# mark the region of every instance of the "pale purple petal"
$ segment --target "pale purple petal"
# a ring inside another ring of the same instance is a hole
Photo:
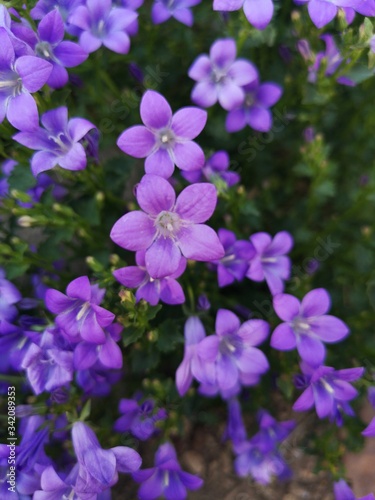
[[[182,229],[179,235],[179,245],[183,254],[186,258],[201,261],[209,261],[221,259],[224,256],[225,252],[214,230],[207,225],[199,224],[195,224]]]
[[[276,327],[271,337],[270,345],[275,349],[283,351],[291,350],[295,348],[297,344],[295,335],[291,327],[286,323],[282,323]]]
[[[205,107],[210,107],[216,103],[218,98],[218,95],[216,87],[214,83],[210,81],[204,81],[197,83],[194,87],[192,91],[191,96],[192,101],[200,106]]]
[[[49,77],[47,81],[47,83],[51,88],[56,89],[62,88],[68,82],[69,76],[67,71],[64,67],[59,65],[59,64],[54,63],[56,64],[53,64],[52,70]]]
[[[242,108],[238,109],[236,109],[229,112],[226,119],[226,130],[231,133],[236,132],[243,129],[247,124],[247,120],[246,111]]]
[[[124,131],[120,136],[117,141],[118,147],[124,152],[136,158],[144,158],[150,154],[155,145],[155,137],[153,133],[143,126],[134,126]]]
[[[73,118],[68,122],[67,129],[69,134],[74,142],[81,140],[89,131],[95,128],[93,124],[87,120],[82,118]]]
[[[58,165],[68,170],[74,171],[81,170],[85,168],[87,164],[87,159],[85,150],[82,144],[76,142],[70,149],[68,153],[63,156],[59,157],[58,161]]]
[[[238,331],[238,335],[242,338],[247,345],[252,346],[256,346],[263,342],[268,336],[270,328],[269,324],[265,321],[255,319],[244,322],[241,326]]]
[[[295,317],[299,315],[300,307],[300,302],[294,296],[287,294],[277,294],[273,299],[273,306],[277,315],[284,321],[292,321]]]
[[[191,385],[193,378],[190,368],[190,359],[185,353],[185,355],[181,363],[177,369],[176,374],[176,387],[181,397],[187,392]]]
[[[261,105],[267,108],[273,106],[277,102],[278,102],[282,94],[282,89],[279,85],[272,83],[265,83],[260,85],[256,94],[257,100]]]
[[[237,10],[241,8],[244,2],[244,0],[214,0],[213,9],[216,11],[224,11],[222,12],[229,11],[233,11]]]
[[[173,208],[175,201],[175,191],[169,182],[163,178],[157,175],[146,174],[142,179],[137,188],[136,192],[137,200],[142,210],[153,216],[159,215],[158,214],[163,211],[169,211]]]
[[[184,189],[178,197],[176,203],[175,210],[182,219],[195,223],[202,223],[208,220],[214,212],[217,201],[217,192],[214,185],[207,183],[201,183],[199,184],[194,184]]]
[[[211,74],[212,68],[211,61],[207,55],[200,55],[194,62],[190,68],[188,72],[188,76],[192,79],[196,81],[200,81],[200,80],[209,78]]]
[[[89,279],[87,276],[81,276],[71,281],[67,287],[66,292],[68,296],[73,298],[77,298],[83,301],[90,301],[91,295],[91,287]]]
[[[75,369],[80,370],[85,370],[89,368],[96,362],[97,358],[97,345],[89,342],[84,341],[77,344],[74,351],[74,365]]]
[[[161,287],[160,298],[164,303],[172,305],[181,304],[185,303],[185,296],[182,287],[175,279],[171,278],[170,279],[162,281]]]
[[[217,335],[221,336],[225,334],[233,333],[237,332],[240,326],[240,321],[238,317],[232,312],[228,310],[224,309],[219,309],[217,313],[215,324],[215,330]]]
[[[228,68],[232,64],[235,59],[236,55],[236,42],[232,39],[220,39],[213,44],[210,49],[210,58],[218,68]]]
[[[54,154],[47,151],[40,151],[33,155],[31,162],[31,169],[34,176],[36,176],[40,173],[49,170],[53,168],[57,165],[58,161],[58,157]]]
[[[239,59],[232,64],[228,72],[228,76],[230,76],[235,83],[239,86],[243,86],[249,84],[250,82],[257,81],[258,77],[258,72],[255,66],[251,63],[245,60]]]
[[[174,168],[174,163],[172,160],[170,155],[166,149],[160,148],[146,158],[145,165],[145,172],[148,174],[155,174],[167,179],[173,174]]]
[[[111,337],[107,337],[107,339],[105,343],[99,347],[99,360],[105,367],[113,369],[121,369],[123,364],[123,359],[122,352],[120,348],[117,344]]]
[[[337,12],[337,7],[331,3],[321,0],[310,0],[308,5],[308,9],[311,19],[317,28],[321,28],[330,22],[336,16]]]
[[[138,302],[142,299],[149,303],[151,305],[155,305],[159,302],[160,296],[160,280],[154,280],[153,282],[149,281],[144,284],[140,286],[136,292],[136,298]]]
[[[123,285],[129,288],[136,288],[143,282],[146,277],[146,272],[142,269],[136,266],[129,266],[118,269],[113,272],[114,277]]]
[[[297,342],[297,349],[299,354],[303,360],[311,366],[317,366],[322,364],[325,358],[326,352],[324,345],[319,339],[310,336],[306,334],[302,334],[299,338]]]
[[[232,81],[226,80],[218,89],[218,99],[220,104],[225,110],[229,111],[239,106],[244,102],[245,94],[242,88]]]
[[[194,22],[192,11],[187,8],[179,8],[181,9],[176,9],[173,13],[173,17],[180,22],[190,27],[193,25],[193,20]]]
[[[38,111],[36,103],[33,97],[28,93],[22,93],[17,96],[10,99],[9,102],[7,112],[7,118],[12,125],[19,130],[24,131],[29,131],[37,129],[39,120],[38,117]]]
[[[271,20],[273,15],[274,6],[272,0],[245,0],[244,5],[244,12],[249,22],[255,27],[260,30],[265,29]]]
[[[77,66],[84,62],[88,58],[88,53],[83,50],[79,45],[73,42],[69,41],[62,41],[54,50],[54,55],[62,65],[69,68]]]
[[[183,171],[193,171],[202,168],[205,162],[205,159],[203,151],[199,145],[193,141],[186,141],[188,142],[176,143],[173,150],[173,154],[176,165]]]
[[[313,390],[311,386],[309,386],[300,396],[294,404],[293,406],[293,410],[296,411],[306,411],[310,409],[314,406],[314,395]]]
[[[333,408],[334,400],[333,396],[329,393],[327,391],[320,383],[314,385],[314,394],[316,410],[319,418],[324,418],[331,414],[332,414]]]
[[[236,365],[234,360],[230,357],[225,355],[221,355],[217,362],[217,381],[220,389],[224,391],[232,389],[236,385],[239,376],[238,369]]]
[[[147,249],[145,258],[147,271],[152,278],[162,278],[173,274],[177,269],[180,263],[181,257],[181,253],[175,242],[169,238],[160,237]]]
[[[207,119],[207,112],[198,108],[192,107],[188,107],[181,109],[174,114],[172,120],[171,127],[177,137],[191,140],[198,136],[202,131],[206,123]]]
[[[140,468],[142,461],[140,455],[136,451],[131,448],[123,446],[119,446],[110,449],[114,454],[116,458],[116,467],[119,472],[127,473],[131,473],[136,471]]]
[[[263,352],[259,349],[250,347],[243,351],[239,357],[236,360],[237,367],[245,374],[261,374],[266,372],[269,368],[269,364],[267,359]]]
[[[211,361],[211,362],[215,361],[219,352],[219,339],[217,335],[210,335],[210,336],[203,338],[199,343],[197,348],[197,352],[200,358],[206,361]]]
[[[272,116],[269,110],[259,107],[254,106],[248,110],[247,120],[249,125],[254,129],[261,132],[267,132],[271,129],[272,125]]]
[[[171,13],[161,2],[155,2],[153,5],[151,13],[152,21],[155,24],[160,24],[164,22],[170,18],[172,14]]]
[[[115,31],[107,34],[103,41],[103,45],[114,52],[121,54],[128,54],[130,47],[130,39],[128,34],[124,31]]]
[[[304,317],[307,318],[311,316],[319,316],[327,313],[330,308],[331,304],[330,296],[326,290],[321,288],[308,292],[302,300],[301,305],[301,312]]]
[[[160,129],[169,125],[172,118],[172,111],[166,99],[159,93],[148,89],[141,100],[140,112],[143,123],[148,127],[152,129]]]
[[[315,318],[310,322],[311,330],[325,342],[332,343],[337,342],[341,340],[349,334],[349,329],[345,323],[340,319],[330,315],[323,315]]]
[[[30,92],[35,92],[41,89],[46,82],[52,70],[52,66],[49,62],[37,57],[31,56],[21,56],[16,60],[15,67],[18,73],[22,79],[22,83],[25,88]]]
[[[134,251],[145,250],[150,246],[154,238],[156,231],[154,227],[153,222],[148,215],[140,211],[134,211],[126,214],[115,223],[110,234],[111,240],[123,248]]]
[[[91,53],[97,50],[102,44],[102,40],[98,38],[92,34],[88,31],[84,31],[80,36],[79,39],[79,43],[85,52],[90,53]]]
[[[56,44],[62,41],[64,37],[64,23],[60,13],[58,9],[54,9],[43,17],[38,26],[38,30],[39,36],[41,40],[49,42],[51,44]]]

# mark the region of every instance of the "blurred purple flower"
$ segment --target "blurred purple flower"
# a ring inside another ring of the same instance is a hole
[[[240,281],[244,279],[249,268],[249,262],[255,254],[254,246],[248,241],[244,240],[237,240],[235,234],[231,231],[224,229],[218,229],[218,235],[219,239],[222,244],[225,251],[225,255],[222,259],[213,262],[208,265],[211,268],[217,269],[219,287],[223,287],[232,284],[235,280]]]
[[[86,0],[85,4],[77,7],[70,16],[68,20],[71,24],[81,29],[82,31],[79,37],[79,43],[84,50],[89,53],[96,51],[103,45],[114,52],[122,54],[128,54],[130,47],[130,38],[127,30],[137,18],[138,14],[131,10],[119,7],[112,7],[112,0]]]
[[[32,18],[37,20],[45,18],[44,16],[55,9],[58,10],[64,22],[66,31],[70,34],[77,36],[80,34],[81,30],[76,27],[71,25],[68,20],[70,16],[78,6],[83,6],[86,0],[38,0],[35,6],[30,12]]]
[[[79,65],[87,59],[88,55],[78,44],[70,41],[63,41],[64,35],[64,22],[58,9],[54,9],[45,16],[38,25],[38,32],[32,45],[37,56],[49,62],[54,66],[47,82],[49,86],[56,89],[64,86],[68,81],[68,73],[66,67],[74,67]]]
[[[245,15],[249,22],[257,29],[262,30],[266,28],[272,19],[274,8],[272,0],[214,0],[213,9],[217,11],[232,11],[239,10],[242,6],[245,14]]]
[[[253,281],[260,282],[266,280],[272,294],[273,295],[283,292],[284,286],[283,281],[289,279],[291,270],[291,262],[289,257],[285,256],[291,249],[293,245],[293,240],[291,235],[287,231],[283,231],[276,234],[273,239],[269,234],[263,232],[255,233],[250,237],[250,241],[255,248],[256,254],[250,262],[250,267],[246,276]]]
[[[95,434],[87,425],[82,422],[74,422],[72,429],[72,438],[74,450],[79,464],[79,470],[75,486],[75,491],[78,497],[82,498],[81,494],[84,495],[90,494],[94,496],[108,489],[118,481],[118,472],[129,473],[133,473],[138,470],[141,464],[141,458],[137,452],[129,447],[121,446],[116,447],[106,450],[102,449]]]
[[[120,341],[123,328],[121,324],[115,323],[103,328],[106,337],[104,343],[98,344],[86,341],[79,342],[74,349],[74,366],[76,370],[85,370],[91,367],[98,362],[105,368],[112,369],[121,369],[123,364],[123,357],[122,352],[117,343]]]
[[[222,190],[222,185],[224,182],[225,187],[229,188],[236,184],[240,181],[240,175],[236,172],[229,171],[230,163],[229,154],[225,151],[217,151],[208,158],[201,170],[187,171],[182,171],[182,176],[191,183],[208,181],[213,183],[217,188]]]
[[[269,333],[269,326],[267,322],[262,320],[248,320],[241,325],[238,317],[229,310],[219,309],[216,319],[215,334],[202,339],[197,348],[197,352],[204,364],[213,365],[213,369],[207,370],[197,378],[205,385],[212,385],[218,388],[224,398],[234,396],[239,392],[240,384],[246,386],[256,384],[261,376],[268,370],[269,364],[265,355],[256,347],[266,339]]]
[[[366,437],[375,437],[375,416],[371,421],[369,425],[364,429],[361,434]]]
[[[335,500],[371,500],[375,500],[375,496],[372,493],[367,495],[363,497],[358,498],[356,497],[351,489],[343,479],[339,481],[334,483],[334,490]]]
[[[356,368],[339,370],[326,366],[321,366],[315,369],[303,363],[301,367],[308,381],[308,385],[302,394],[293,405],[293,410],[298,412],[310,410],[315,404],[316,411],[320,419],[327,417],[333,422],[336,421],[337,425],[341,426],[343,422],[342,412],[353,417],[354,413],[348,402],[357,396],[358,392],[350,383],[359,379],[364,374],[364,368]]]
[[[136,254],[136,260],[137,266],[129,266],[115,270],[113,274],[118,281],[123,285],[129,288],[137,288],[136,295],[137,302],[142,299],[146,301],[151,305],[156,305],[160,300],[165,303],[172,305],[181,304],[185,302],[185,296],[181,285],[176,281],[184,272],[186,268],[186,259],[182,257],[178,269],[171,275],[161,279],[157,279],[151,278],[146,269],[145,258],[145,251],[138,251]]]
[[[241,405],[237,398],[233,396],[233,398],[228,399],[227,403],[228,407],[228,419],[227,424],[224,435],[224,439],[228,439],[232,441],[233,449],[236,452],[240,450],[242,445],[244,444],[247,438],[247,435],[242,416]]]
[[[119,370],[111,370],[98,361],[88,369],[76,371],[76,382],[82,389],[87,397],[93,396],[100,397],[108,396],[110,393],[114,384],[118,383],[122,376],[122,372]]]
[[[4,28],[0,28],[0,44],[1,48],[0,55],[0,122],[1,124],[6,116],[8,120],[18,130],[28,131],[35,130],[38,126],[38,111],[36,103],[31,94],[41,89],[48,79],[51,73],[53,66],[48,62],[36,57],[27,55],[16,58],[14,48],[7,32]]]
[[[156,428],[155,424],[159,421],[167,419],[167,414],[165,410],[156,408],[153,399],[145,400],[141,405],[137,399],[121,399],[119,405],[119,412],[123,415],[117,419],[114,425],[114,430],[121,433],[130,431],[135,437],[141,440],[148,440],[155,432]]]
[[[153,23],[156,24],[160,24],[166,21],[171,17],[173,17],[178,21],[190,27],[193,25],[193,15],[190,8],[200,3],[202,0],[155,0],[153,5],[151,14]]]
[[[41,172],[51,169],[57,165],[68,170],[81,170],[85,168],[87,163],[86,153],[81,141],[89,131],[95,128],[93,124],[87,120],[82,118],[73,118],[68,121],[68,109],[65,107],[61,107],[48,111],[42,115],[41,120],[44,128],[40,127],[33,131],[29,132],[20,132],[14,135],[12,138],[24,146],[39,151],[33,155],[31,162],[31,168],[34,175],[36,176]]]
[[[134,480],[139,483],[142,483],[138,491],[138,498],[141,500],[153,500],[163,495],[167,499],[182,500],[186,498],[187,494],[187,490],[197,490],[202,486],[203,480],[189,473],[182,471],[175,452],[173,445],[169,443],[165,443],[158,448],[155,457],[155,467],[141,470],[132,474]]]
[[[109,326],[115,318],[114,314],[107,310],[99,306],[106,291],[101,289],[96,285],[91,285],[87,276],[82,276],[72,281],[68,286],[66,290],[67,296],[55,289],[49,289],[46,294],[46,305],[49,310],[55,314],[57,314],[56,323],[66,335],[69,340],[73,342],[78,342],[81,340],[96,344],[104,344],[107,340],[106,334],[103,328]]]
[[[293,296],[288,294],[279,294],[273,297],[273,306],[277,315],[285,322],[277,326],[272,335],[271,340],[271,346],[276,349],[281,350],[291,350],[297,348],[299,354],[304,361],[312,366],[320,366],[324,361],[326,352],[323,342],[332,343],[338,342],[349,334],[349,329],[345,323],[334,316],[326,314],[330,308],[331,304],[329,295],[325,289],[320,288],[311,291],[305,295],[301,302]]]
[[[267,411],[262,410],[258,412],[258,420],[260,429],[256,435],[251,438],[251,443],[256,446],[259,450],[265,454],[273,450],[277,449],[278,445],[288,437],[295,427],[297,423],[293,420],[291,420],[280,422],[276,421]]]
[[[194,315],[188,318],[185,324],[184,331],[185,343],[183,359],[176,372],[176,387],[181,397],[190,389],[193,379],[199,380],[202,376],[205,370],[205,366],[198,354],[197,349],[200,342],[202,340],[206,337],[205,329],[200,319]]]
[[[267,132],[271,130],[272,126],[272,115],[269,109],[272,106],[281,98],[282,92],[282,88],[278,85],[274,83],[268,83],[260,84],[258,79],[242,87],[245,92],[245,98],[241,106],[230,111],[227,116],[226,123],[226,130],[229,132],[236,132],[243,129],[247,125],[260,132]]]
[[[73,353],[66,342],[59,341],[59,331],[55,329],[51,328],[45,330],[38,343],[31,343],[23,359],[22,368],[26,370],[27,379],[36,395],[40,394],[45,391],[50,392],[57,388],[62,387],[72,381],[73,377]]]
[[[0,330],[13,321],[16,317],[18,313],[17,309],[14,305],[22,299],[22,295],[14,284],[7,280],[5,276],[5,271],[0,267]]]
[[[172,115],[172,111],[166,99],[156,91],[148,90],[141,99],[140,112],[142,120],[145,126],[134,126],[124,131],[118,139],[117,144],[122,151],[136,158],[146,158],[145,165],[145,173],[159,175],[167,179],[172,175],[176,164],[182,170],[195,170],[201,168],[204,163],[204,154],[201,148],[192,140],[200,134],[206,124],[207,112],[195,107],[182,108]]]
[[[175,192],[169,182],[161,177],[147,174],[143,177],[137,188],[136,196],[142,211],[133,211],[126,214],[117,221],[113,227],[110,236],[113,241],[123,248],[133,251],[145,250],[145,264],[148,274],[153,278],[163,278],[176,272],[183,257],[200,261],[210,261],[221,258],[224,254],[224,250],[214,230],[203,223],[213,214],[217,200],[216,190],[212,184],[196,184],[189,186],[182,191],[176,200]]]
[[[198,57],[193,63],[188,72],[189,77],[198,82],[194,87],[192,91],[191,97],[194,103],[204,107],[209,107],[213,105],[218,101],[225,110],[231,110],[241,105],[245,98],[245,93],[242,87],[256,80],[258,75],[255,66],[248,61],[243,59],[236,59],[236,44],[234,39],[218,39],[211,47],[209,56],[205,54]]]

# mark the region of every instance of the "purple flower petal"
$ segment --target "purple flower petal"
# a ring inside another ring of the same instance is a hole
[[[233,358],[229,356],[225,355],[221,355],[217,362],[217,381],[220,389],[224,391],[232,389],[236,384],[238,380],[239,375],[237,367]]]
[[[169,473],[169,480],[164,489],[164,495],[167,500],[185,500],[187,496],[186,488],[181,481],[178,473],[173,471]]]
[[[179,245],[183,254],[186,258],[201,261],[209,261],[221,259],[224,256],[225,252],[214,230],[207,225],[199,224],[196,224],[182,229],[179,235]]]
[[[146,158],[145,165],[145,170],[146,174],[154,174],[162,177],[168,179],[173,174],[174,168],[174,164],[167,149],[160,148]]]
[[[51,88],[56,89],[62,88],[68,82],[69,76],[67,71],[64,67],[59,65],[59,64],[54,63],[53,66],[52,70],[49,77],[47,81],[47,83]]]
[[[97,345],[89,342],[84,341],[77,344],[74,351],[74,366],[76,370],[85,370],[89,368],[96,362],[97,358]]]
[[[160,297],[160,280],[155,280],[153,281],[148,281],[143,285],[139,287],[136,293],[136,298],[138,302],[142,299],[149,303],[150,305],[154,305],[158,304]]]
[[[200,81],[201,80],[209,77],[211,73],[212,69],[211,61],[207,55],[200,55],[194,62],[190,68],[188,72],[188,76],[192,79],[196,81]]]
[[[176,165],[183,171],[192,171],[200,169],[204,165],[205,159],[203,151],[199,145],[192,141],[188,141],[181,143],[176,143],[173,150],[173,153]]]
[[[137,187],[136,196],[137,194],[137,200],[142,210],[151,215],[156,216],[163,211],[169,211],[173,208],[175,201],[175,193],[173,188],[169,182],[163,178],[156,175],[146,174],[142,179],[140,183]]]
[[[293,406],[293,410],[296,411],[306,411],[310,409],[314,406],[314,395],[313,391],[312,386],[309,386],[300,396],[294,404]]]
[[[217,335],[211,335],[204,338],[199,342],[197,349],[198,354],[203,360],[212,362],[216,360],[219,352],[219,339]]]
[[[67,129],[69,134],[74,142],[81,140],[89,131],[95,128],[93,124],[87,120],[82,118],[73,118],[68,122]]]
[[[229,112],[226,119],[226,130],[231,133],[234,132],[241,130],[246,126],[247,122],[247,118],[246,111],[242,108],[238,109],[236,109]]]
[[[316,27],[320,29],[331,21],[336,16],[337,12],[337,7],[331,3],[323,0],[310,0],[308,7],[309,14],[312,20]]]
[[[89,279],[87,276],[81,276],[71,281],[67,287],[66,291],[68,296],[73,298],[77,298],[83,301],[90,301],[91,295],[91,287]]]
[[[198,136],[202,131],[206,123],[207,119],[207,112],[203,110],[193,107],[187,107],[179,110],[174,114],[172,120],[171,127],[177,137],[191,140]]]
[[[243,103],[245,96],[244,90],[231,80],[226,80],[218,89],[218,99],[220,104],[225,110],[229,111],[239,106]]]
[[[154,241],[152,245],[147,249],[145,258],[147,271],[152,278],[162,278],[173,274],[177,269],[180,263],[181,257],[181,253],[175,242],[170,238],[159,237],[158,239]]]
[[[319,339],[310,336],[306,334],[302,334],[299,338],[297,342],[297,349],[299,354],[303,360],[311,366],[318,366],[322,364],[325,358],[326,352],[324,345]]]
[[[274,6],[272,0],[245,0],[244,5],[244,12],[249,22],[255,27],[260,30],[265,29],[271,20],[273,15]]]
[[[56,290],[52,289],[48,289],[45,298],[45,302],[47,307],[52,313],[57,314],[61,313],[71,306],[72,300],[68,297],[62,293]]]
[[[0,52],[0,70],[8,70],[10,66],[14,63],[15,56],[15,52],[10,38],[4,27],[0,27],[0,45],[2,49]]]
[[[244,2],[244,0],[214,0],[213,9],[216,11],[223,11],[221,12],[239,10],[242,6]]]
[[[295,348],[297,344],[295,335],[291,327],[286,323],[282,323],[276,327],[271,337],[270,345],[275,349],[283,351],[291,350]]]
[[[349,329],[345,323],[340,319],[330,315],[323,315],[315,318],[310,322],[311,330],[325,342],[332,343],[337,342],[341,340],[349,334]]]
[[[131,448],[123,446],[119,446],[111,449],[114,454],[116,458],[116,467],[119,472],[127,473],[131,473],[136,471],[140,468],[142,461],[140,455],[136,451]]]
[[[142,269],[136,266],[129,266],[118,269],[113,272],[114,277],[123,285],[129,288],[137,288],[144,280],[146,276],[146,272]]]
[[[179,471],[179,476],[184,486],[190,490],[196,490],[200,488],[203,484],[203,480],[200,478],[186,472],[182,471],[180,473]]]
[[[16,134],[12,137],[14,140],[27,147],[31,149],[45,149],[50,147],[50,143],[48,139],[48,135],[46,131],[40,128],[32,132],[20,132]]]
[[[266,109],[259,107],[254,106],[250,109],[249,109],[247,117],[248,123],[252,128],[258,131],[264,132],[268,132],[272,127],[272,115],[270,111]]]
[[[82,338],[88,342],[98,344],[103,344],[106,340],[105,334],[97,319],[97,315],[95,314],[93,310],[90,310],[84,320],[81,327],[80,333]]]
[[[60,13],[58,9],[54,9],[43,17],[38,26],[38,32],[41,40],[46,41],[53,45],[53,44],[57,44],[63,40],[64,36],[64,23]]]
[[[121,369],[123,364],[123,359],[122,352],[120,348],[114,340],[110,337],[108,337],[105,343],[99,347],[99,360],[105,367],[113,369]]]
[[[151,13],[152,21],[155,25],[160,24],[164,22],[170,18],[172,14],[171,13],[161,2],[155,2],[153,5]]]
[[[269,324],[263,320],[250,320],[243,323],[239,329],[238,334],[244,341],[247,345],[252,346],[256,346],[263,342],[268,336],[270,328]]]
[[[279,85],[271,83],[265,83],[260,85],[257,92],[256,97],[258,102],[263,106],[267,108],[273,106],[277,102],[278,102],[282,94],[282,89]]]
[[[88,55],[79,45],[70,41],[62,41],[54,50],[54,55],[62,65],[69,68],[77,66],[84,62],[87,59]]]
[[[116,461],[115,456],[111,450],[104,450],[98,447],[96,448],[92,447],[87,449],[83,453],[83,463],[92,477],[102,485],[109,487],[114,479],[116,472]]]
[[[210,53],[210,58],[218,68],[228,68],[235,59],[236,55],[236,42],[232,39],[219,39],[211,46]]]
[[[176,386],[180,396],[183,396],[189,389],[193,381],[193,377],[190,368],[190,357],[185,355],[182,362],[177,369],[176,374]]]
[[[256,68],[253,64],[247,61],[239,59],[234,62],[231,66],[228,72],[228,76],[230,76],[235,83],[239,86],[243,86],[250,83],[250,82],[257,81],[258,77],[258,72]]]
[[[19,130],[24,131],[30,131],[38,128],[38,110],[34,98],[28,93],[22,93],[8,100],[9,102],[7,112],[7,118],[12,125]]]
[[[319,288],[308,292],[302,300],[301,305],[301,312],[304,317],[307,318],[311,316],[318,316],[326,314],[329,309],[330,309],[331,303],[330,297],[327,291],[323,288]]]
[[[319,383],[315,384],[313,388],[315,401],[316,410],[319,418],[324,418],[331,414],[333,410],[334,399],[330,393]]]
[[[29,56],[21,56],[16,60],[15,67],[18,73],[22,79],[22,83],[25,88],[30,92],[35,92],[41,89],[46,82],[52,70],[52,66],[49,62],[37,57]]]
[[[94,52],[95,51],[101,47],[102,43],[103,43],[101,39],[98,38],[92,34],[88,31],[84,31],[81,35],[80,34],[79,43],[85,52],[90,53]]]
[[[143,123],[149,128],[158,130],[169,125],[172,118],[172,111],[166,99],[160,93],[148,89],[141,100],[140,112]]]
[[[183,304],[185,301],[185,296],[182,288],[180,284],[174,279],[170,279],[166,280],[163,280],[161,285],[160,298],[164,303],[172,305]]]
[[[148,215],[140,211],[134,211],[126,214],[115,223],[110,234],[111,240],[123,248],[134,251],[145,250],[150,246],[154,238],[156,231],[154,227],[153,222]]]
[[[273,299],[273,306],[277,315],[284,321],[292,321],[299,314],[300,308],[300,302],[294,296],[287,294],[278,294]]]
[[[219,309],[216,317],[215,328],[216,334],[220,336],[231,333],[236,333],[240,327],[240,321],[238,317],[232,312],[228,310],[224,309]]]
[[[31,169],[34,176],[36,176],[40,173],[49,170],[53,168],[57,165],[58,159],[55,154],[51,153],[47,151],[39,151],[32,157],[31,164]]]
[[[103,41],[103,45],[114,52],[121,54],[128,54],[130,47],[130,39],[128,34],[124,31],[115,31],[107,34]]]
[[[217,90],[215,84],[210,81],[204,81],[197,83],[194,87],[192,91],[191,96],[192,101],[200,106],[205,107],[209,107],[213,105],[217,102],[218,96]]]
[[[194,21],[192,12],[187,8],[179,8],[181,9],[176,9],[173,13],[173,17],[180,22],[190,27],[193,25],[193,21]]]
[[[199,184],[194,184],[184,189],[178,197],[175,208],[176,213],[183,219],[195,223],[202,223],[208,220],[214,212],[217,201],[217,192],[214,185],[207,183],[201,183]]]
[[[142,126],[134,126],[124,131],[117,140],[117,144],[120,149],[126,153],[136,158],[144,158],[150,154],[155,145],[155,137],[153,133],[149,131],[146,127]]]
[[[70,149],[68,153],[63,156],[59,157],[58,163],[62,168],[73,171],[82,170],[86,167],[87,163],[87,159],[85,150],[81,143],[75,143]]]

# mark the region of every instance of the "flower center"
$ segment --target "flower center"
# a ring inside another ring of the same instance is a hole
[[[241,342],[239,338],[237,336],[233,335],[226,335],[222,338],[221,338],[219,346],[219,350],[221,354],[226,355],[232,356],[236,354],[240,351],[241,347]]]
[[[53,51],[51,46],[48,42],[44,41],[37,43],[36,47],[35,48],[35,53],[40,57],[46,59],[53,59]]]
[[[61,152],[66,153],[70,150],[72,145],[70,140],[69,139],[64,133],[65,132],[62,132],[55,136],[49,136],[49,139],[53,141],[60,149]]]
[[[5,72],[0,72],[0,92],[4,91],[10,96],[15,97],[21,94],[23,89],[22,80],[16,71],[7,71]]]
[[[219,68],[214,68],[212,71],[211,78],[214,84],[222,84],[225,79],[227,75],[227,73],[222,70],[218,69]]]
[[[159,131],[159,143],[162,148],[167,148],[173,146],[173,145],[175,141],[175,135],[171,129],[163,129]]]
[[[292,327],[294,331],[299,333],[300,334],[305,334],[309,332],[310,330],[310,326],[307,320],[303,318],[299,317],[296,317],[292,322]]]
[[[277,262],[277,258],[275,257],[262,257],[261,260],[263,263],[275,263]]]
[[[180,229],[181,227],[181,220],[178,214],[172,212],[166,211],[162,211],[157,217],[153,225],[157,228],[158,234],[165,237],[174,238]]]
[[[254,95],[251,93],[247,94],[246,93],[245,100],[245,106],[248,107],[252,107],[254,105],[255,101]]]
[[[81,320],[88,310],[90,306],[90,304],[89,302],[85,302],[81,307],[76,317],[76,320],[79,321]]]
[[[326,391],[331,394],[334,394],[334,390],[330,384],[323,378],[322,377],[321,382]]]

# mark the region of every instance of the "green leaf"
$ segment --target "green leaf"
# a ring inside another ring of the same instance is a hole
[[[36,185],[36,180],[32,174],[29,166],[18,164],[16,164],[8,178],[9,189],[10,191],[14,190],[22,192],[25,192]]]
[[[158,330],[158,336],[157,345],[159,350],[166,353],[175,350],[178,345],[184,343],[184,338],[181,331],[180,326],[175,320],[171,319],[166,319],[160,326]]]

